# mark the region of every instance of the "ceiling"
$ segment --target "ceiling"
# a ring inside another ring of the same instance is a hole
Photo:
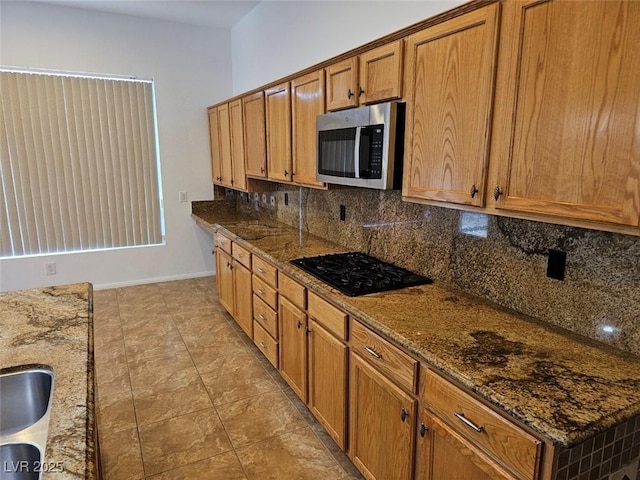
[[[260,1],[238,0],[34,0],[43,3],[47,3],[111,13],[123,14],[156,19],[176,21],[194,25],[225,28],[231,28],[260,3]]]

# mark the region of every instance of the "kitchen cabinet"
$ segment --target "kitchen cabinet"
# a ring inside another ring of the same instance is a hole
[[[231,132],[231,166],[232,174],[231,185],[235,188],[241,190],[247,190],[247,184],[245,168],[244,130],[243,125],[243,120],[242,101],[239,99],[229,103],[230,130]]]
[[[306,402],[307,396],[307,350],[306,346],[307,326],[307,317],[303,310],[297,307],[287,299],[281,296],[279,304],[279,349],[280,373],[284,379],[301,399]]]
[[[347,407],[348,377],[348,348],[346,344],[346,328],[348,316],[343,312],[314,294],[310,292],[308,296],[309,327],[308,336],[308,407],[314,415],[341,449],[346,451],[347,443]]]
[[[640,115],[640,59],[637,53],[640,42],[640,2],[608,1],[585,2],[533,1],[505,3],[498,68],[499,103],[496,110],[495,137],[492,158],[500,164],[495,192],[496,208],[503,211],[523,212],[627,226],[638,227],[640,219],[640,155],[638,149],[638,119]]]
[[[234,298],[233,316],[237,323],[250,338],[253,338],[253,319],[252,304],[251,300],[252,296],[252,274],[250,269],[251,263],[251,253],[233,241],[232,248],[233,300]]]
[[[408,37],[406,57],[406,120],[403,198],[447,202],[471,206],[482,206],[484,201],[489,153],[497,41],[499,4],[493,4],[418,32]]]
[[[498,479],[511,480],[522,479],[533,480],[538,478],[543,443],[434,372],[425,368],[421,377],[421,413],[418,422],[416,480],[445,480],[451,478],[463,478],[473,480]]]
[[[263,178],[267,176],[267,160],[265,123],[266,123],[265,113],[264,92],[260,91],[242,98],[242,102],[244,129],[244,145],[246,164],[246,175]]]
[[[218,114],[217,107],[207,109],[208,110],[210,141],[211,164],[212,178],[212,183],[220,183],[222,180],[222,176],[220,158],[220,142],[218,122]]]
[[[231,140],[231,125],[229,111],[229,104],[224,104],[217,107],[217,120],[219,132],[219,141],[220,163],[221,179],[217,182],[221,185],[228,187],[233,187],[233,174]]]
[[[233,298],[234,292],[233,284],[232,261],[231,256],[219,247],[216,250],[216,278],[219,295],[219,300],[221,304],[229,313],[233,315],[234,302]]]
[[[325,187],[324,183],[316,180],[316,150],[317,146],[316,129],[316,117],[326,112],[325,107],[325,77],[324,70],[319,70],[291,81],[292,144],[293,180],[296,184],[314,187]]]
[[[367,361],[352,351],[350,357],[350,421],[349,425],[350,437],[349,455],[355,465],[369,480],[411,480],[413,473],[415,424],[415,417],[417,409],[417,402],[411,395],[391,381],[387,376],[377,370]]]
[[[253,294],[252,298],[253,312],[254,342],[274,367],[279,369],[279,343],[278,326],[279,320],[277,311],[278,305],[278,293],[276,289],[278,282],[278,273],[276,267],[254,253],[252,257],[253,287]]]
[[[401,39],[368,51],[358,56],[330,65],[326,68],[327,84],[327,110],[338,110],[402,97],[403,43]]]
[[[291,142],[291,95],[290,84],[287,82],[265,90],[266,131],[267,145],[267,162],[268,178],[277,181],[290,182],[292,169]]]

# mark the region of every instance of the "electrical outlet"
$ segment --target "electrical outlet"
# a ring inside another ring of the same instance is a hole
[[[253,197],[253,201],[255,202],[259,202],[260,196],[261,195],[257,192],[254,192]]]
[[[261,198],[261,203],[263,204],[267,204],[267,195],[266,193],[262,193]]]
[[[179,194],[179,201],[182,203],[184,203],[188,201],[188,196],[186,191],[180,191]]]
[[[285,192],[284,195],[284,205],[287,206],[289,205],[289,198],[288,193]]]
[[[55,262],[46,262],[45,265],[45,271],[46,275],[56,275],[56,266]]]
[[[344,205],[340,205],[340,219],[341,221],[345,221],[346,219],[346,206]]]
[[[269,199],[270,206],[273,208],[276,206],[276,199],[275,195],[271,195]]]
[[[550,249],[548,254],[547,277],[563,281],[565,278],[566,252]]]

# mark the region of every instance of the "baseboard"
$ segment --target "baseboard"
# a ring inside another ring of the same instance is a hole
[[[148,278],[131,281],[120,282],[101,284],[94,284],[93,289],[97,291],[99,290],[103,290],[119,288],[155,283],[159,283],[205,277],[214,275],[216,272],[206,271],[200,272],[170,276]]]

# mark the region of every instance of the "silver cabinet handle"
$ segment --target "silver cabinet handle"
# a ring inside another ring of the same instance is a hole
[[[261,289],[257,289],[257,293],[261,295],[263,295],[266,293]]]
[[[454,412],[454,416],[464,423],[466,425],[474,430],[479,433],[483,432],[484,428],[485,427],[479,426],[478,426],[464,416],[464,413],[456,412]]]
[[[266,320],[265,316],[261,313],[258,315],[261,320]]]
[[[257,268],[258,272],[262,273],[266,273],[264,269],[260,267]]]
[[[262,342],[261,340],[260,345],[263,349],[266,349],[266,345],[263,340]]]
[[[364,349],[366,351],[371,355],[378,359],[382,358],[382,355],[378,353],[372,348],[368,346],[365,346]]]

